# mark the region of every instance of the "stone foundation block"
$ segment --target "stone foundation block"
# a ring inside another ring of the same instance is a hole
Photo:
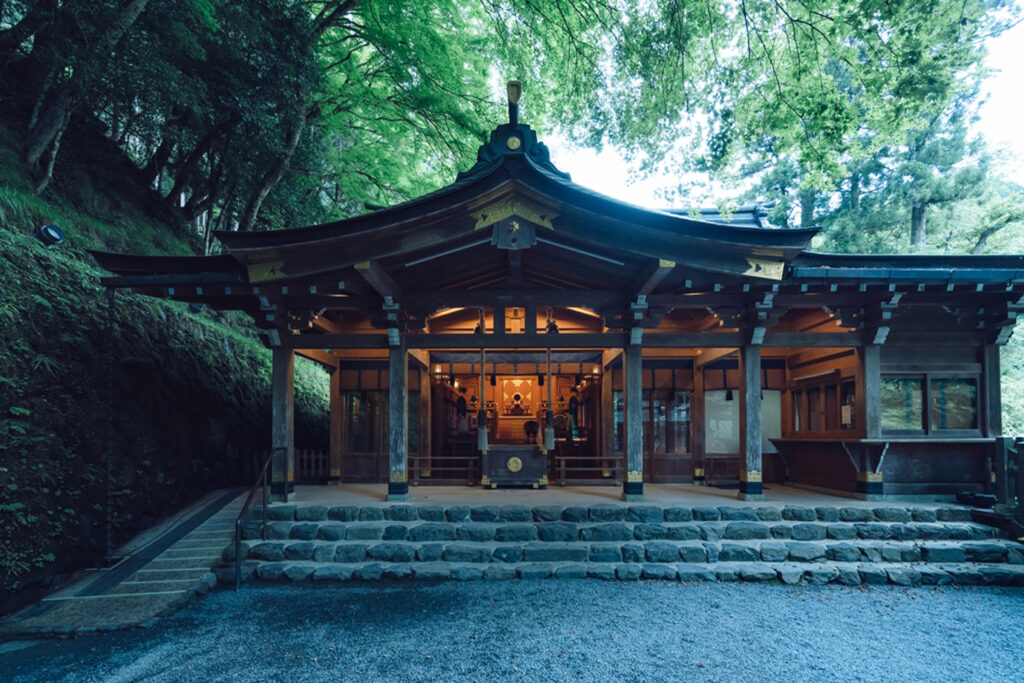
[[[416,552],[417,560],[421,562],[432,563],[438,562],[443,555],[444,545],[440,543],[429,543],[418,547]]]
[[[722,521],[758,521],[758,517],[755,510],[750,507],[720,506],[719,509]]]
[[[532,510],[528,507],[521,505],[503,505],[500,509],[500,519],[506,522],[532,522]]]
[[[790,521],[815,521],[817,517],[815,511],[810,508],[795,506],[785,506],[781,513],[782,519]]]
[[[824,585],[837,580],[839,577],[839,570],[834,566],[827,566],[813,567],[805,570],[803,580],[807,583],[813,585]]]
[[[485,542],[493,540],[495,533],[495,528],[493,525],[478,523],[466,523],[458,526],[456,530],[456,536],[458,540],[481,542]]]
[[[587,574],[587,569],[586,565],[580,564],[569,564],[555,568],[553,576],[559,579],[579,579],[586,578]]]
[[[596,578],[606,580],[613,580],[616,578],[615,567],[608,565],[586,565],[587,577],[592,578]]]
[[[761,560],[767,562],[781,562],[786,560],[788,556],[788,549],[785,543],[777,541],[766,541],[761,544],[759,549]]]
[[[675,562],[679,560],[679,551],[675,544],[664,542],[653,541],[645,544],[645,556],[647,561],[652,563]]]
[[[911,524],[895,523],[890,526],[889,529],[890,538],[894,540],[909,541],[917,538],[917,527]]]
[[[383,538],[386,540],[393,540],[397,541],[406,539],[408,528],[404,525],[389,525],[384,528]]]
[[[576,524],[565,522],[552,522],[550,523],[542,523],[537,525],[537,530],[540,540],[547,542],[572,542],[578,539],[578,528]]]
[[[562,514],[563,521],[578,523],[587,522],[589,517],[589,512],[587,508],[583,507],[574,506],[564,508]]]
[[[581,540],[594,542],[611,541],[627,541],[633,538],[632,530],[626,524],[620,523],[607,523],[586,527],[580,527],[579,534]]]
[[[289,543],[285,548],[285,559],[305,561],[312,560],[312,557],[315,544],[310,542]]]
[[[969,542],[962,545],[967,562],[986,563],[990,563],[1005,562],[1007,558],[1007,547],[999,543],[991,542]]]
[[[804,567],[797,565],[780,565],[776,567],[776,571],[781,582],[788,585],[794,585],[799,583],[803,579]]]
[[[884,545],[880,547],[882,560],[886,562],[901,562],[902,560],[903,548],[899,546],[889,545]]]
[[[361,507],[359,511],[359,521],[384,521],[384,510],[379,507]]]
[[[407,564],[390,564],[392,565],[384,565],[382,577],[385,579],[394,580],[402,580],[412,578],[412,567]]]
[[[915,508],[911,510],[912,520],[918,522],[937,522],[937,515],[935,509]]]
[[[657,506],[641,505],[629,506],[625,521],[637,523],[660,523],[664,521],[664,514],[662,508]]]
[[[771,507],[758,507],[755,511],[757,520],[762,521],[769,521],[773,522],[778,521],[782,521],[781,511],[779,508]]]
[[[267,509],[267,519],[271,521],[291,521],[294,519],[295,511],[297,507],[296,505],[270,505]]]
[[[489,565],[483,569],[483,575],[484,580],[508,580],[516,578],[517,574],[515,568],[499,565]]]
[[[620,564],[615,569],[616,577],[620,580],[637,580],[641,578],[642,574],[642,567],[637,564]]]
[[[777,574],[775,570],[768,566],[761,564],[745,564],[740,566],[740,576],[743,581],[773,581],[777,579]]]
[[[374,545],[367,549],[367,556],[372,559],[389,562],[412,562],[415,558],[415,547],[407,544],[386,542]]]
[[[382,540],[384,528],[380,525],[368,524],[356,524],[348,527],[346,531],[346,540]]]
[[[947,529],[944,525],[936,524],[917,524],[915,528],[918,538],[924,540],[944,540],[949,538]]]
[[[693,517],[692,510],[686,507],[669,507],[664,509],[665,522],[687,522],[692,521]]]
[[[358,517],[359,508],[354,506],[333,506],[328,509],[328,519],[342,522],[356,521]]]
[[[583,545],[570,543],[552,543],[538,542],[527,544],[523,549],[523,559],[527,562],[583,562],[588,560],[589,548]]]
[[[416,508],[408,505],[397,505],[395,506],[390,506],[384,509],[384,516],[386,520],[395,521],[412,521],[417,520],[419,516]]]
[[[921,581],[922,585],[950,585],[953,581],[952,577],[945,571],[938,568],[925,565],[917,568],[921,575]]]
[[[904,523],[909,522],[913,519],[910,512],[907,508],[889,507],[874,508],[874,514],[877,519],[884,522],[893,522]]]
[[[369,546],[362,544],[346,544],[338,544],[335,552],[334,561],[341,563],[355,563],[365,561],[367,551]]]
[[[448,541],[455,540],[456,536],[455,527],[453,524],[438,523],[425,523],[413,527],[409,529],[408,538],[411,541],[421,542],[436,541]]]
[[[550,564],[531,563],[522,564],[517,567],[517,572],[520,579],[541,579],[551,577],[554,571],[554,566]]]
[[[693,565],[677,565],[676,568],[678,579],[684,582],[695,582],[699,581],[706,582],[717,581],[716,573],[707,566]]]
[[[858,523],[854,525],[857,531],[858,537],[862,539],[879,540],[890,538],[891,537],[889,525],[876,523]]]
[[[310,540],[316,538],[319,526],[319,525],[315,523],[306,522],[293,524],[289,534],[291,539],[304,540]]]
[[[984,581],[983,577],[977,568],[966,565],[945,565],[940,567],[949,574],[956,585],[983,585]]]
[[[642,576],[644,579],[663,580],[675,580],[677,577],[677,571],[673,565],[663,564],[644,564],[642,567]]]
[[[589,557],[589,562],[623,562],[622,554],[620,546],[612,544],[594,544],[590,546]]]
[[[776,539],[787,540],[792,538],[792,531],[793,525],[789,524],[773,524],[770,528],[771,537]]]
[[[972,528],[959,524],[952,524],[948,525],[945,525],[946,533],[946,538],[953,540],[967,540],[975,538],[975,535]]]
[[[889,579],[886,570],[883,568],[870,565],[861,565],[857,568],[863,583],[873,585],[882,585],[887,584]]]
[[[699,529],[702,539],[708,541],[717,541],[722,539],[725,535],[727,524],[725,523],[710,522],[699,525]]]
[[[1017,567],[1003,566],[986,566],[978,569],[986,585],[1017,586],[1024,585],[1024,572]]]
[[[589,520],[595,522],[608,522],[623,521],[626,519],[627,507],[605,504],[598,505],[593,505],[589,507]]]
[[[623,561],[629,563],[639,563],[644,561],[645,554],[643,546],[636,544],[624,544],[622,548]]]
[[[860,574],[855,567],[843,566],[837,568],[839,572],[839,576],[836,580],[837,583],[848,586],[860,585],[862,581]]]
[[[694,507],[692,510],[693,519],[699,521],[716,521],[721,519],[720,511],[714,507]]]
[[[728,565],[720,564],[715,566],[715,573],[717,581],[738,581],[740,578],[740,573],[738,565]]]
[[[446,521],[454,523],[464,522],[470,519],[471,513],[469,506],[462,505],[450,506],[445,510],[442,516],[434,517],[428,517],[423,514],[423,508],[420,509],[420,515],[421,519],[432,521]]]
[[[642,540],[663,539],[668,538],[668,529],[664,526],[660,524],[639,523],[634,526],[633,534],[635,539]]]
[[[733,543],[722,542],[719,557],[719,561],[726,562],[757,562],[760,558],[760,554],[758,549],[751,546],[742,545]]]
[[[858,547],[849,543],[827,544],[826,555],[827,559],[838,562],[857,562],[861,560],[861,553]],[[859,577],[857,583],[861,583]]]
[[[314,547],[312,558],[314,562],[322,563],[333,562],[336,551],[336,544],[330,543],[316,543]]]
[[[533,519],[538,522],[555,522],[561,520],[562,511],[562,507],[552,505],[550,506],[537,506],[532,509]]]
[[[327,520],[327,506],[301,506],[295,508],[294,519],[297,521],[323,521]]]
[[[827,548],[824,543],[802,542],[791,541],[786,544],[789,551],[789,558],[791,561],[804,562],[812,562],[824,560],[826,556]]]
[[[457,567],[452,567],[450,571],[450,576],[452,580],[463,581],[479,580],[483,578],[484,568],[471,566],[461,566]]]
[[[826,530],[827,538],[837,540],[852,540],[857,538],[857,530],[852,525],[844,524],[829,524]]]
[[[495,548],[492,555],[494,560],[507,563],[514,563],[522,561],[523,551],[522,546],[500,546]]]
[[[718,561],[720,547],[717,543],[707,542],[703,542],[702,544],[707,554],[707,562],[712,564]]]
[[[443,507],[435,505],[423,506],[418,508],[418,516],[420,520],[431,522],[439,522],[450,521],[454,522],[463,521],[468,514],[468,507],[460,508],[465,510],[465,515],[458,519],[452,519],[446,516],[446,512]]]
[[[378,580],[383,576],[384,566],[379,563],[371,563],[357,566],[353,572],[353,578],[357,580],[370,581],[374,581]]]
[[[875,545],[860,545],[859,547],[862,556],[865,561],[875,563],[882,561],[882,552],[880,547]]]
[[[688,541],[693,540],[699,540],[701,536],[699,528],[695,525],[691,524],[678,524],[678,525],[667,526],[668,538],[674,540]]]
[[[816,518],[820,521],[828,523],[832,523],[839,522],[839,509],[835,507],[820,506],[815,508]]]
[[[470,520],[477,522],[497,522],[500,518],[500,508],[494,504],[487,506],[475,506],[470,509]]]
[[[268,562],[257,565],[255,572],[258,577],[263,580],[279,580],[284,576],[285,563],[281,562]]]
[[[283,574],[286,578],[292,581],[304,581],[309,579],[315,570],[315,566],[311,565],[289,564],[284,567]]]
[[[509,524],[500,526],[495,529],[494,540],[501,542],[523,542],[534,541],[538,539],[538,530],[536,526],[531,524]]]
[[[281,540],[290,538],[290,535],[292,524],[291,522],[277,522],[273,523],[268,523],[266,530],[266,535],[267,539]]]
[[[839,508],[839,519],[843,522],[870,522],[875,520],[872,510],[869,508],[847,507]]]
[[[915,569],[907,567],[891,567],[886,569],[887,574],[889,579],[893,584],[905,586],[913,586],[920,585],[922,580],[921,573]]]
[[[346,527],[341,524],[324,524],[319,526],[317,533],[317,537],[326,541],[339,541],[345,539]]]
[[[949,522],[967,522],[971,521],[971,512],[969,508],[940,508],[936,510],[936,516],[938,521]]]
[[[350,580],[352,576],[353,568],[349,566],[335,564],[332,564],[316,568],[313,573],[312,578],[315,581],[345,581]]]
[[[284,544],[263,542],[250,547],[247,554],[248,558],[267,561],[279,561],[284,559]]]
[[[827,527],[820,524],[799,523],[792,526],[792,539],[798,541],[809,541],[824,540],[827,536]]]
[[[419,581],[446,581],[450,579],[450,566],[440,563],[427,563],[413,566],[413,579]]]
[[[724,538],[734,540],[765,539],[769,538],[770,534],[768,525],[752,522],[732,522],[727,525],[725,529]]]
[[[679,559],[685,563],[704,563],[708,561],[708,551],[702,544],[682,544],[676,547]]]

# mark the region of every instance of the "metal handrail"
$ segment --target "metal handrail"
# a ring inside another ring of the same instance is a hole
[[[235,591],[239,590],[241,582],[241,545],[242,527],[249,507],[255,494],[257,487],[262,483],[262,517],[260,533],[261,540],[266,540],[266,512],[268,504],[267,483],[267,472],[275,454],[281,450],[287,455],[288,447],[274,447],[265,458],[256,479],[250,489],[247,497],[235,522]]]

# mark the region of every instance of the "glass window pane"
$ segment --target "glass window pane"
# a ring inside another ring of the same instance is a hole
[[[822,414],[821,389],[817,387],[808,389],[806,393],[807,399],[807,405],[808,429],[811,431],[817,431],[823,429]]]
[[[774,446],[770,443],[769,439],[782,437],[781,420],[781,391],[764,389],[762,393],[761,403],[762,419],[762,449],[766,452],[775,452]]]
[[[972,378],[942,378],[930,380],[929,397],[932,429],[977,429],[977,381]]]
[[[613,422],[614,426],[614,433],[613,450],[619,452],[623,451],[624,437],[624,400],[623,391],[615,390],[613,394],[614,418]]]
[[[652,452],[659,453],[665,453],[667,449],[667,436],[666,432],[667,418],[667,407],[669,400],[670,392],[666,390],[657,390],[652,392],[653,396],[652,415],[652,427],[651,431],[653,439],[653,443]]]
[[[923,382],[921,378],[882,377],[881,382],[882,422],[881,426],[883,430],[904,430],[923,431],[923,400],[922,396]]]
[[[730,401],[726,400],[726,392],[721,390],[705,391],[705,417],[706,453],[739,453],[739,400]]]
[[[839,425],[838,386],[833,383],[824,387],[825,399],[825,428],[829,430],[838,429]]]
[[[792,407],[793,431],[801,431],[805,428],[804,411],[804,395],[802,391],[794,391],[792,394]]]
[[[672,394],[671,404],[668,409],[668,423],[666,432],[667,440],[667,448],[670,452],[681,453],[689,452],[690,416],[690,391],[677,391]]]

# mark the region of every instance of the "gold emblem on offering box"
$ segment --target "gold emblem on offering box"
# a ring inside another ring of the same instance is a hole
[[[508,138],[506,143],[508,148],[513,151],[519,149],[521,145],[521,139],[517,136],[512,136]]]
[[[523,466],[523,462],[519,457],[513,456],[507,460],[506,467],[510,472],[515,473],[519,472]]]

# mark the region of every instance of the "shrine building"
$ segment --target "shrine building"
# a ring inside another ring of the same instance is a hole
[[[294,481],[293,366],[296,353],[330,368],[330,480],[381,484],[390,500],[404,500],[412,487],[442,484],[531,488],[605,484],[620,487],[625,500],[641,499],[645,483],[735,487],[741,499],[759,499],[772,482],[864,499],[939,498],[990,489],[995,441],[1001,434],[999,351],[1012,332],[1024,293],[1024,256],[834,255],[807,250],[818,228],[781,229],[765,223],[758,206],[731,214],[641,208],[582,188],[552,164],[548,150],[510,105],[510,122],[493,130],[474,163],[448,186],[417,199],[337,222],[271,232],[218,232],[223,254],[209,257],[153,257],[94,252],[108,286],[248,314],[272,351],[274,485],[285,498]]]

